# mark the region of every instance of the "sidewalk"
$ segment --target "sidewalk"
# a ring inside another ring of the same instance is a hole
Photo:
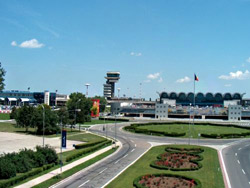
[[[25,188],[34,186],[39,184],[61,173],[60,168],[58,168],[48,173],[34,179],[16,187],[17,188]],[[64,172],[70,169],[95,157],[111,149],[112,149],[112,145],[97,151],[96,152],[89,155],[71,163],[67,165],[62,167],[62,172]],[[117,146],[121,146],[122,145],[118,142]]]

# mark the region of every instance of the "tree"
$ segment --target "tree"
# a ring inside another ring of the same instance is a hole
[[[77,123],[83,123],[87,121],[91,121],[90,114],[90,110],[92,106],[92,101],[88,98],[86,98],[84,94],[77,92],[78,93],[74,93],[70,94],[70,98],[67,103],[67,107],[69,114],[69,118],[71,126],[72,125],[76,122]],[[80,109],[80,111],[77,111],[77,109]]]
[[[100,105],[99,110],[100,112],[104,112],[107,104],[107,100],[104,98],[106,97],[96,96],[92,98],[95,99],[99,99],[100,101]]]
[[[60,131],[60,129],[58,125],[58,117],[56,113],[56,112],[51,110],[50,106],[43,104],[45,111],[45,123],[44,132],[46,135],[53,134],[54,134]],[[36,110],[36,111],[34,115],[34,123],[37,128],[37,133],[39,134],[43,134],[43,109],[41,105],[39,105]]]
[[[17,123],[17,124],[19,127],[23,127],[27,130],[25,131],[28,132],[29,127],[33,127],[35,126],[34,124],[34,120],[35,108],[32,106],[24,105],[24,106],[20,108],[17,110],[16,119],[15,119]]]
[[[4,77],[6,73],[6,72],[2,66],[0,61],[0,91],[4,90],[5,86],[4,81],[5,80]]]
[[[60,125],[61,122],[63,126],[67,125],[69,122],[69,113],[66,107],[64,107],[60,108],[57,112],[57,115],[59,119],[58,120]]]

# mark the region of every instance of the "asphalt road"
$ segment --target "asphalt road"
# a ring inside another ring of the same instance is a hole
[[[250,187],[250,140],[243,140],[243,141],[228,147],[222,150],[222,153],[230,182],[231,186],[231,188],[246,188]]]
[[[218,147],[226,147],[222,153],[224,158],[232,188],[245,188],[250,187],[250,152],[247,150],[250,149],[250,141],[246,141],[241,143],[238,143],[238,139],[224,139],[219,140],[213,139],[186,139],[154,136],[139,134],[129,133],[121,129],[129,123],[119,123],[117,126],[116,132],[114,124],[108,124],[107,133],[109,137],[117,138],[121,142],[123,146],[116,154],[106,159],[104,159],[102,163],[93,166],[93,167],[86,171],[79,173],[73,177],[56,186],[62,188],[75,188],[77,187],[94,188],[104,187],[103,186],[110,181],[126,168],[146,151],[150,148],[152,143],[181,144],[185,144],[204,145]],[[96,133],[100,134],[104,136],[106,135],[106,131],[107,130],[103,131],[103,125],[98,125],[91,128],[90,131]],[[244,167],[244,173],[242,170],[243,168],[239,168],[241,164]],[[238,160],[242,161],[240,165],[238,164]],[[237,158],[235,158],[235,154],[237,151]],[[245,144],[245,142],[249,143],[249,145]],[[239,146],[241,148],[239,151]]]

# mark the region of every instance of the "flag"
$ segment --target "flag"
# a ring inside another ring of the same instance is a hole
[[[195,81],[199,81],[199,79],[196,75],[195,73],[194,75],[194,79]]]

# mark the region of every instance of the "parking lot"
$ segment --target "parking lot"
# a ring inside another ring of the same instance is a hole
[[[38,145],[42,146],[43,142],[43,137],[39,136],[35,136],[22,134],[12,133],[4,132],[0,132],[0,154],[13,152],[17,152],[21,149],[27,148],[28,149],[36,149],[34,148]],[[58,152],[60,152],[60,148],[61,144],[59,136],[54,138],[45,138],[45,145],[47,144],[51,146]],[[67,148],[62,150],[64,151],[68,151],[74,149],[73,144],[76,144],[83,143],[78,141],[67,140]]]

